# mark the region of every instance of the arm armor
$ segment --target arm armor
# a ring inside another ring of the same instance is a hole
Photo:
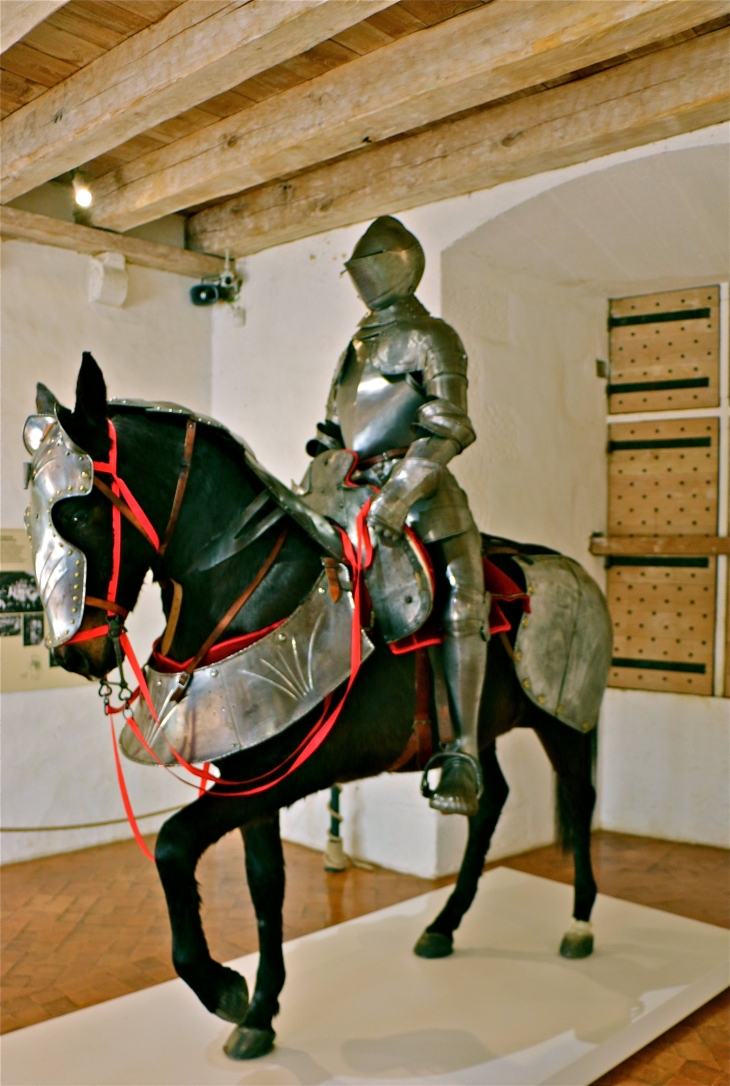
[[[424,369],[424,386],[429,399],[418,411],[414,426],[418,437],[411,445],[404,459],[396,465],[382,491],[373,501],[369,519],[374,526],[398,536],[413,504],[435,493],[441,480],[443,468],[451,459],[474,441],[476,436],[467,413],[466,355],[458,335],[448,326],[439,321],[441,335],[435,336]]]
[[[476,436],[466,410],[466,400],[467,378],[461,375],[443,374],[429,380],[425,386],[429,399],[419,410],[414,424],[417,431],[440,438],[448,439],[456,445],[456,449],[452,456],[458,454],[475,440]]]

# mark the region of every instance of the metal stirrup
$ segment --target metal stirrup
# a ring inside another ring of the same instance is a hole
[[[420,788],[422,796],[428,800],[436,794],[431,788],[428,782],[428,774],[430,770],[436,768],[444,762],[452,758],[465,760],[474,770],[476,781],[477,800],[481,798],[484,790],[484,785],[482,769],[478,761],[469,755],[459,751],[440,750],[431,757],[423,771]]]

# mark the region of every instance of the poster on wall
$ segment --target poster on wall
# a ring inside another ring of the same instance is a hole
[[[70,674],[55,662],[45,643],[45,622],[37,584],[33,573],[30,549],[26,531],[22,528],[0,530],[0,691],[12,692],[75,686],[87,683],[82,677]]]

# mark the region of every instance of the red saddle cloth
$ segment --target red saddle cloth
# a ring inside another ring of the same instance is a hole
[[[485,591],[491,594],[491,604],[489,618],[490,635],[509,632],[512,627],[499,602],[520,601],[523,613],[530,613],[530,602],[529,595],[521,590],[513,580],[488,558],[484,556],[483,561]],[[433,645],[442,643],[443,638],[439,631],[433,615],[418,631],[399,641],[392,643],[389,647],[394,654],[398,655],[410,652]]]
[[[491,594],[491,605],[489,619],[490,631],[492,635],[504,632],[509,632],[511,625],[500,606],[500,602],[520,601],[522,613],[530,613],[530,598],[528,593],[522,591],[514,581],[488,558],[484,557],[483,562],[485,591]]]

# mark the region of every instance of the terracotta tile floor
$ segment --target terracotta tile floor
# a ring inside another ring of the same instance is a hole
[[[127,841],[2,868],[2,1032],[9,1031],[172,978],[166,908],[154,866],[141,855],[133,841]],[[725,851],[597,831],[592,842],[596,876],[601,892],[711,923],[730,926],[729,854]],[[293,938],[423,893],[452,880],[425,880],[380,869],[369,871],[353,868],[342,874],[325,873],[320,853],[286,843],[287,885],[284,938]],[[650,1086],[730,1083],[730,1002],[726,992],[598,1081],[601,1086]],[[212,953],[220,961],[257,949],[256,926],[244,873],[240,835],[230,834],[204,856],[199,869],[205,927]],[[549,846],[498,863],[563,882],[572,883],[572,861]]]

